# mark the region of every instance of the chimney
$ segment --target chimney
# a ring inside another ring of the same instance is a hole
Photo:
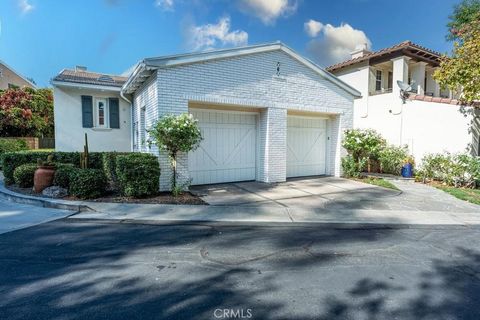
[[[79,65],[75,66],[75,72],[83,72],[87,71],[87,67],[83,66],[77,66]]]
[[[367,51],[368,46],[367,43],[365,43],[363,44],[357,45],[354,50],[350,53],[351,55],[351,59],[359,58],[369,53],[371,53],[368,49]]]

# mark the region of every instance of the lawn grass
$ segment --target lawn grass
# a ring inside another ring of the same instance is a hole
[[[387,180],[381,178],[365,177],[367,178],[355,179],[354,180],[365,183],[382,187],[395,190],[400,190],[393,184]]]
[[[457,188],[448,186],[440,185],[435,185],[433,186],[437,188],[452,195],[457,198],[471,203],[480,205],[480,189],[475,189]]]

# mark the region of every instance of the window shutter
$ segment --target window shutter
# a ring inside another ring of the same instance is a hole
[[[119,109],[119,99],[117,98],[110,98],[109,101],[109,116],[110,128],[120,128]]]
[[[93,101],[92,96],[82,96],[82,126],[85,128],[92,128],[93,126]]]

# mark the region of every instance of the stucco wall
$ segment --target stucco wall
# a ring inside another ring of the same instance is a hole
[[[196,102],[258,108],[262,109],[259,132],[261,138],[260,145],[269,147],[262,150],[263,156],[259,165],[257,179],[266,182],[284,181],[285,177],[286,159],[285,145],[286,133],[286,110],[298,110],[329,114],[332,118],[330,125],[332,136],[328,142],[332,144],[327,161],[328,174],[340,175],[340,154],[344,151],[340,148],[341,134],[345,129],[353,126],[353,97],[342,89],[291,57],[282,51],[268,52],[174,67],[157,70],[158,116],[170,113],[179,114],[188,111],[189,103]],[[160,160],[162,173],[161,180],[161,190],[168,189],[170,182],[170,167],[167,155],[161,155]],[[188,163],[187,154],[181,155],[178,163],[180,180],[188,181]],[[280,62],[280,77],[276,76],[277,62]],[[134,95],[137,97],[146,90],[145,87]],[[140,104],[136,104],[135,109],[140,108]]]
[[[412,100],[407,100],[404,105],[401,99],[394,93],[390,93],[368,96],[368,75],[363,68],[352,68],[338,72],[338,77],[358,89],[362,94],[362,98],[354,101],[354,128],[371,128],[377,130],[386,138],[389,143],[397,145],[408,145],[410,151],[419,163],[426,153],[434,153],[447,151],[452,153],[465,151],[472,142],[472,136],[469,130],[472,119],[472,115],[466,116],[460,111],[460,107],[455,105]]]
[[[56,150],[61,151],[82,151],[84,144],[84,134],[87,133],[90,151],[131,151],[131,108],[129,104],[120,97],[118,93],[94,90],[67,88],[61,88],[57,86],[54,89],[54,106],[55,128],[55,140]],[[90,95],[96,98],[119,98],[120,125],[120,129],[108,129],[82,128],[82,112],[81,95]]]
[[[21,77],[2,64],[0,62],[0,69],[1,73],[0,80],[0,90],[7,89],[9,84],[11,84],[15,85],[19,87],[32,87],[30,83],[26,81]]]

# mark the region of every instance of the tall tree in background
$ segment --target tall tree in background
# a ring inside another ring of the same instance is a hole
[[[458,4],[454,8],[453,13],[449,17],[449,21],[447,25],[449,32],[447,35],[447,40],[454,40],[461,41],[462,39],[459,33],[460,32],[473,23],[478,22],[478,15],[480,11],[480,0],[464,0]]]
[[[469,105],[478,106],[480,101],[480,0],[465,0],[454,8],[454,12],[448,25],[450,27],[448,37],[455,40],[454,47],[451,57],[446,56],[442,57],[440,66],[434,75],[435,80],[443,87],[447,87],[451,90],[460,92],[460,100],[463,105]]]
[[[22,89],[9,89],[4,91],[0,91],[0,136],[7,137],[23,137],[28,136],[39,137],[44,136],[49,137],[53,136],[54,127],[53,106],[53,95],[51,89],[40,89],[24,88]]]

